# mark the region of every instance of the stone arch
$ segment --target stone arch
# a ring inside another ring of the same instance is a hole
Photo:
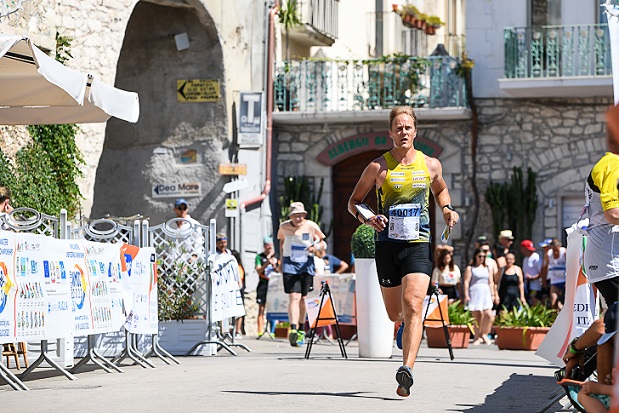
[[[208,12],[198,0],[175,1],[171,0],[156,0],[137,3],[128,22],[117,67],[116,87],[138,92],[140,99],[140,121],[134,125],[114,119],[107,122],[103,150],[95,179],[93,217],[105,215],[128,216],[138,213],[145,214],[156,223],[170,216],[174,197],[161,198],[152,192],[155,184],[198,182],[201,188],[201,196],[188,198],[192,215],[199,220],[214,215],[224,202],[221,189],[224,183],[217,170],[222,150],[228,146],[223,53],[216,26]],[[220,99],[216,102],[180,102],[176,82],[184,79],[212,79],[218,81]],[[189,49],[177,50],[174,35],[186,32],[189,38]],[[189,150],[196,154],[196,163],[182,163],[182,154]]]

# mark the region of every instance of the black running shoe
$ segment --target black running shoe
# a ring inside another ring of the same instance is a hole
[[[412,372],[409,367],[403,365],[397,370],[396,375],[396,380],[399,385],[396,391],[397,394],[402,397],[408,397],[410,394],[410,389],[413,384],[413,376]]]

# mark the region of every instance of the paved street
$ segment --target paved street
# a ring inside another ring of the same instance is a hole
[[[167,365],[155,359],[156,369],[146,369],[136,366],[124,366],[125,374],[109,373],[87,367],[77,374],[78,380],[70,381],[43,368],[35,370],[25,381],[31,392],[16,392],[4,383],[0,384],[0,398],[4,411],[21,412],[102,412],[130,410],[134,412],[196,412],[229,411],[284,412],[314,409],[327,412],[359,411],[374,412],[408,411],[423,412],[535,412],[548,403],[549,397],[556,388],[553,378],[554,367],[531,352],[500,351],[494,346],[480,346],[455,351],[455,360],[450,361],[447,349],[429,349],[423,344],[414,372],[416,381],[409,398],[403,399],[395,394],[396,384],[394,375],[401,362],[401,352],[395,347],[393,359],[359,359],[355,341],[347,347],[349,359],[345,360],[340,356],[338,346],[322,342],[314,345],[310,359],[303,359],[304,349],[292,348],[282,338],[274,341],[264,337],[260,340],[246,338],[241,341],[252,348],[251,354],[241,349],[237,358],[222,350],[216,357],[180,357],[181,365]],[[561,405],[557,402],[550,411],[561,411]]]

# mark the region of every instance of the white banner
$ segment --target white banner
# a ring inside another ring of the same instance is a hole
[[[327,281],[331,292],[336,310],[339,323],[356,325],[355,288],[355,274],[349,273],[343,274],[330,274],[316,275],[314,278],[314,290],[308,294],[308,299],[318,297],[321,289],[321,281]],[[282,274],[272,272],[269,282],[267,297],[266,308],[267,317],[271,319],[282,320],[287,320],[288,316],[288,296],[284,291]]]
[[[153,247],[141,248],[125,244],[122,246],[122,253],[125,258],[127,279],[132,293],[130,298],[127,302],[127,321],[125,326],[129,332],[137,334],[158,334],[158,323],[157,278],[156,255]]]
[[[124,306],[139,296],[142,307],[133,304],[134,314],[140,315],[140,322],[145,322],[144,333],[157,333],[157,305],[154,250],[135,248],[139,267],[138,273],[146,278],[147,282],[129,284],[128,273],[122,273],[123,260],[121,254],[121,244],[106,244],[80,240],[60,240],[36,234],[0,231],[0,344],[21,341],[48,340],[64,337],[119,331],[125,321]]]
[[[211,305],[211,321],[215,322],[234,317],[241,317],[245,315],[245,312],[240,291],[239,280],[238,264],[235,258],[230,254],[213,254],[208,257],[210,270],[212,294]]]
[[[579,336],[599,317],[598,308],[598,299],[581,268],[583,237],[575,223],[571,228],[566,229],[567,235],[566,270],[565,300],[563,308],[535,354],[546,359],[551,363],[561,367],[565,365],[562,358],[570,342],[574,337]]]

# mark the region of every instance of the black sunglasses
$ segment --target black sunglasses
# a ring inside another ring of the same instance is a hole
[[[179,210],[184,211],[188,209],[189,208],[185,205],[182,205],[176,208]]]

